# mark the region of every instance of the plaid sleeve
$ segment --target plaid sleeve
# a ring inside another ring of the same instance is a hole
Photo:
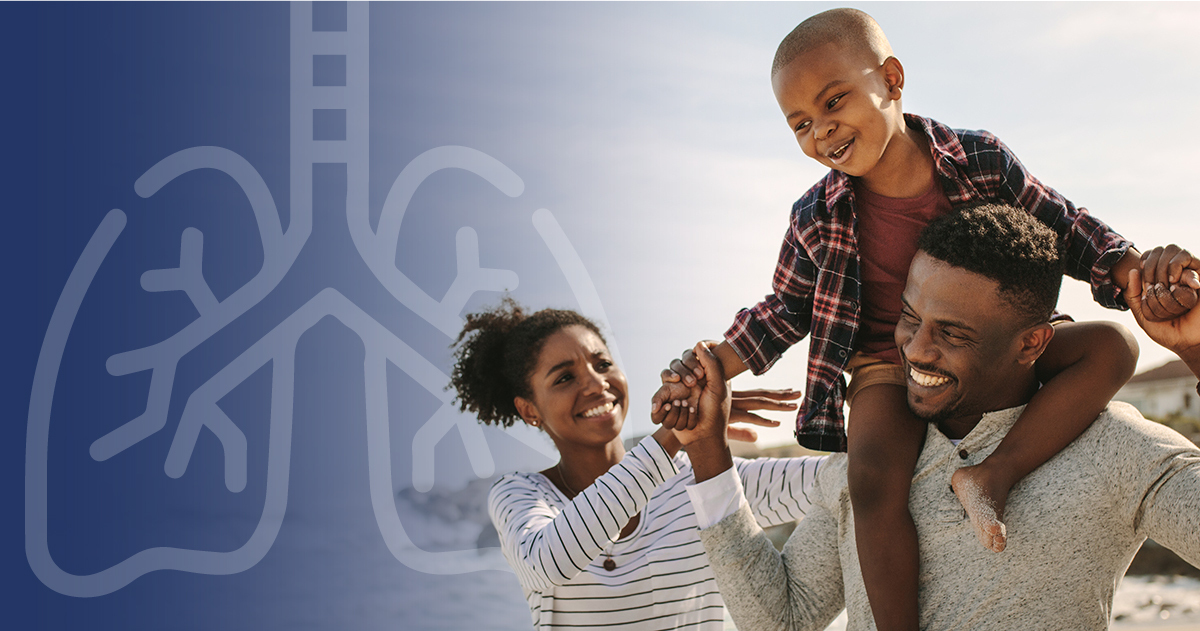
[[[752,308],[739,310],[732,325],[725,333],[725,339],[754,374],[761,374],[770,368],[785,351],[809,333],[812,317],[812,299],[816,278],[816,269],[797,237],[796,212],[784,239],[773,279],[773,292]]]
[[[1068,276],[1090,283],[1094,300],[1104,307],[1123,310],[1127,308],[1118,288],[1112,281],[1110,271],[1133,244],[1081,207],[1077,207],[1053,189],[1043,184],[1028,172],[1013,153],[1000,140],[994,139],[999,151],[1001,178],[998,197],[1020,205],[1059,234],[1064,246]]]

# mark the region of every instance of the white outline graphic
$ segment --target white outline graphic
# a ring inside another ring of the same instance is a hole
[[[521,178],[498,160],[471,148],[452,146],[434,148],[413,159],[396,178],[384,204],[377,231],[370,228],[367,190],[369,171],[369,5],[348,2],[346,32],[313,32],[311,2],[291,4],[291,211],[289,229],[283,232],[274,200],[257,170],[238,154],[220,147],[195,147],[172,154],[149,169],[133,184],[138,195],[148,199],[180,175],[199,169],[216,169],[230,176],[246,194],[256,219],[264,253],[263,269],[230,296],[218,302],[202,275],[203,234],[193,227],[182,231],[179,268],[145,271],[140,283],[149,292],[184,291],[201,315],[167,340],[110,357],[105,366],[114,377],[152,370],[145,412],[94,441],[89,451],[96,461],[106,461],[164,428],[178,364],[182,358],[267,297],[289,271],[312,232],[312,168],[315,163],[346,163],[348,228],[361,258],[397,301],[449,336],[463,325],[459,314],[475,292],[514,289],[519,279],[513,271],[480,268],[477,232],[466,226],[456,234],[457,276],[441,301],[433,299],[394,266],[401,223],[414,192],[433,172],[454,167],[480,176],[511,198],[525,190]],[[492,476],[496,467],[477,421],[457,412],[444,388],[449,377],[333,287],[323,289],[189,395],[164,464],[165,474],[176,479],[185,473],[202,428],[216,435],[223,449],[225,485],[230,492],[241,492],[247,484],[247,438],[216,403],[268,362],[272,370],[270,426],[265,504],[258,526],[241,548],[225,553],[163,546],[140,551],[111,567],[91,575],[74,575],[57,566],[49,551],[47,533],[49,431],[55,388],[66,344],[84,298],[96,274],[127,223],[125,213],[115,208],[103,219],[76,262],[52,314],[35,371],[29,411],[26,456],[26,554],[32,570],[46,586],[67,596],[94,597],[117,591],[144,574],[163,569],[223,576],[255,566],[273,545],[286,512],[292,429],[296,345],[302,334],[326,316],[333,316],[363,340],[370,494],[377,523],[391,553],[407,567],[433,575],[488,569],[511,571],[499,555],[481,555],[475,550],[431,552],[418,548],[407,535],[398,515],[392,480],[387,363],[397,366],[443,403],[414,436],[412,481],[418,492],[432,488],[434,475],[433,449],[453,428],[458,430],[476,476]],[[599,296],[580,257],[550,211],[542,208],[532,214],[533,224],[558,263],[584,312],[608,324]],[[340,141],[312,141],[313,109],[346,109],[347,138]],[[313,87],[313,54],[346,55],[346,87]]]

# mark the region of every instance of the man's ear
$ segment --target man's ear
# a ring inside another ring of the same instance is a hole
[[[531,401],[522,397],[518,396],[514,398],[514,405],[518,413],[527,424],[534,427],[540,427],[541,421],[539,412],[535,404]]]
[[[1054,327],[1048,323],[1042,323],[1029,328],[1020,334],[1019,341],[1020,345],[1018,357],[1019,363],[1031,365],[1038,359],[1045,350],[1054,335]]]
[[[900,60],[890,55],[882,64],[881,69],[888,92],[889,96],[894,100],[900,99],[904,84],[904,70]]]

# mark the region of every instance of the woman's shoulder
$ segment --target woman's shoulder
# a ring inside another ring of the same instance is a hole
[[[499,500],[522,498],[527,499],[538,498],[550,501],[555,500],[555,491],[550,481],[541,472],[529,472],[515,471],[504,474],[493,483],[489,492],[489,504]]]

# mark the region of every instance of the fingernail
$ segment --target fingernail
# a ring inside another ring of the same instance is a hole
[[[694,407],[690,407],[689,410],[690,413],[695,413],[695,409]]]
[[[689,375],[689,376],[685,377],[684,381],[688,386],[694,385],[695,381],[695,378]]]
[[[659,403],[655,402],[653,403],[652,404],[651,411],[652,413],[657,411],[659,407]]]

